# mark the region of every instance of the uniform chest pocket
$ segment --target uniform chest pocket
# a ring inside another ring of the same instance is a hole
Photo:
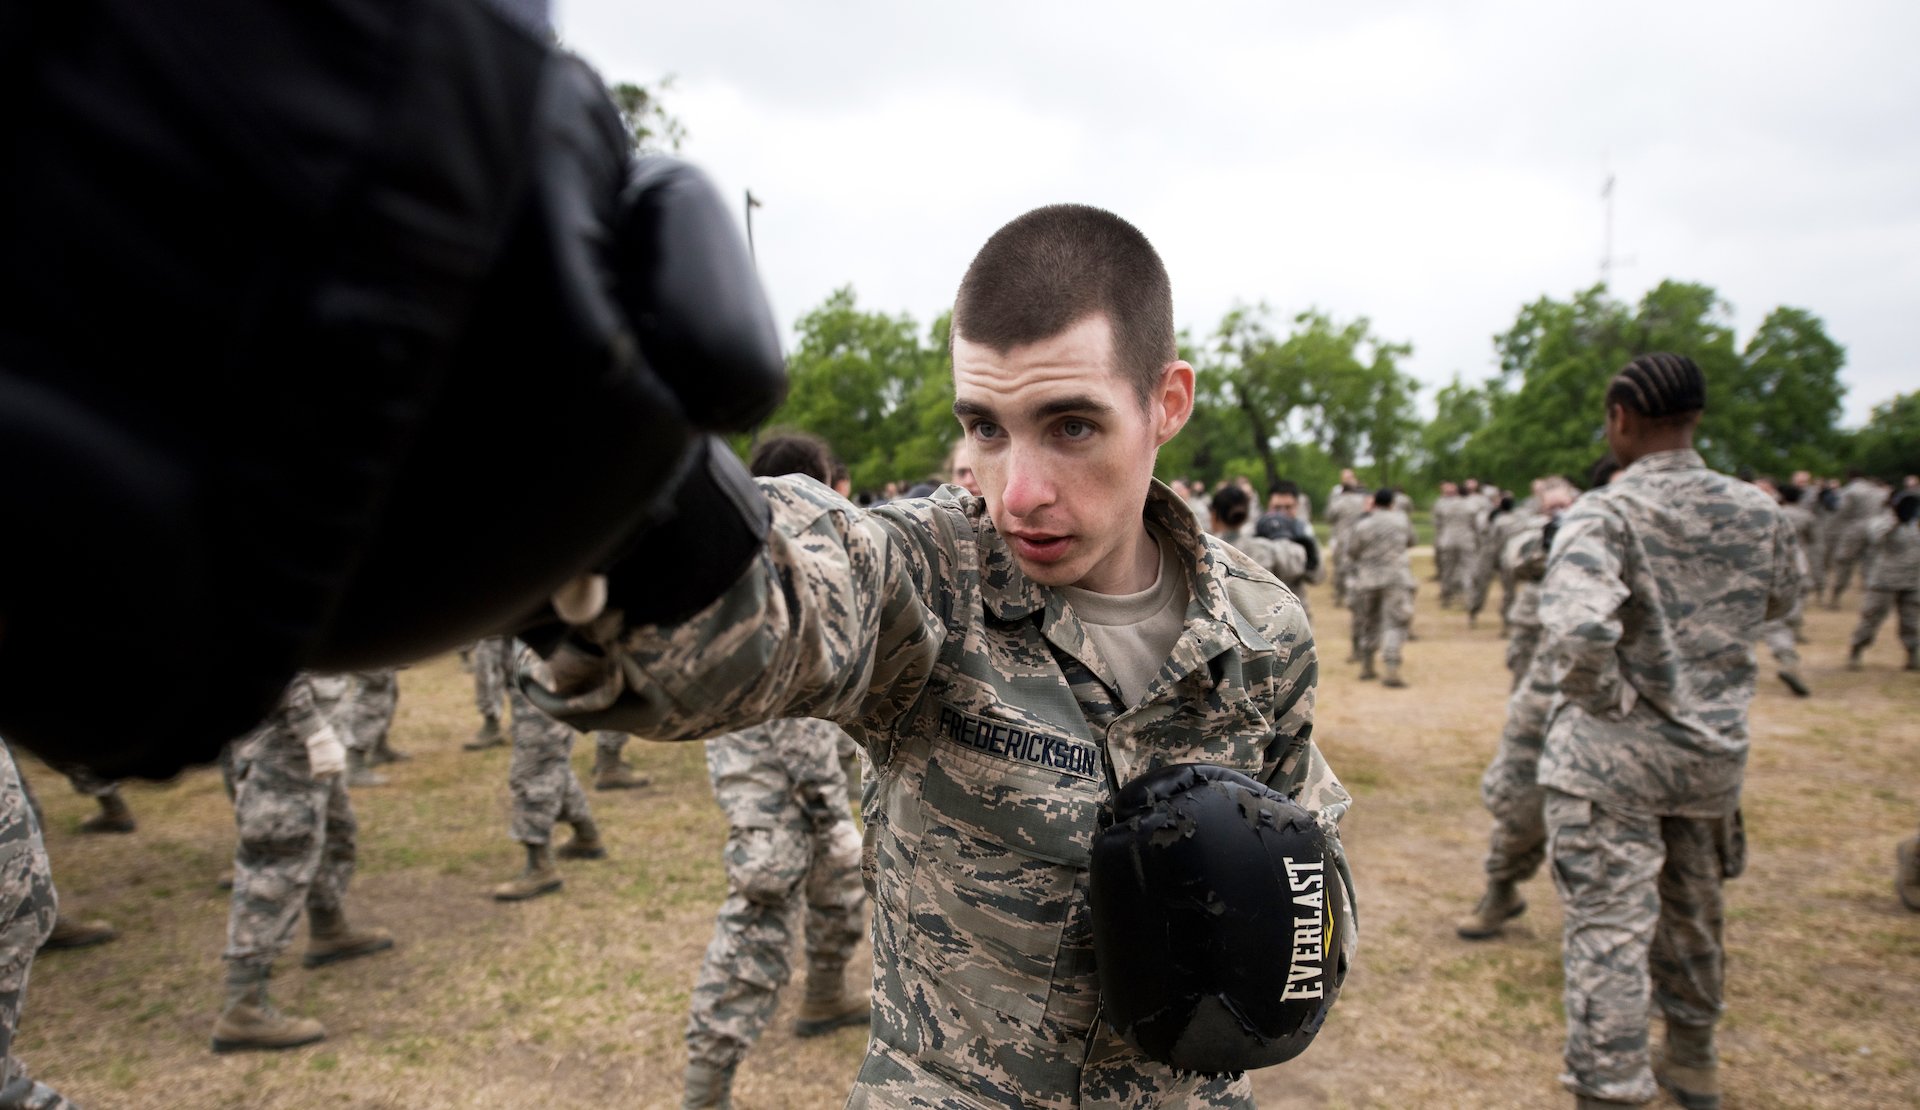
[[[1086,913],[1083,882],[1104,785],[1095,748],[1087,741],[1022,736],[998,737],[981,749],[942,741],[928,761],[922,799],[926,820],[910,893],[911,953],[942,997],[941,1020],[987,1030],[1008,1017],[1038,1031],[1047,1015],[1050,997],[1058,991],[1079,999],[1084,984],[1056,982],[1066,940],[1081,933],[1075,922]],[[1068,977],[1080,975],[1085,961],[1068,952],[1064,963]],[[1058,745],[1046,751],[1029,745],[1042,742]]]

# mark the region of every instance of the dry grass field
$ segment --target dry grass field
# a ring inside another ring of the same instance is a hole
[[[127,790],[141,824],[134,836],[81,837],[73,831],[92,806],[32,759],[23,761],[46,806],[56,878],[69,914],[113,920],[123,937],[97,949],[49,953],[36,963],[17,1049],[32,1069],[93,1110],[121,1108],[658,1107],[677,1105],[687,995],[724,885],[718,856],[725,825],[708,791],[699,745],[630,744],[629,756],[655,778],[649,790],[590,795],[614,855],[606,862],[567,864],[564,892],[519,906],[492,903],[484,891],[518,867],[522,855],[506,834],[506,751],[461,752],[476,722],[467,678],[451,656],[405,671],[394,742],[416,758],[391,770],[394,785],[356,792],[362,859],[349,904],[357,920],[394,930],[395,952],[312,972],[298,968],[299,939],[274,982],[279,1004],[327,1023],[329,1040],[292,1053],[212,1056],[207,1038],[220,1002],[226,899],[214,881],[231,860],[233,818],[213,770]],[[1346,830],[1363,912],[1359,963],[1325,1033],[1302,1058],[1254,1077],[1262,1107],[1535,1107],[1567,1104],[1555,1081],[1562,1033],[1557,898],[1544,878],[1527,884],[1532,907],[1505,939],[1473,945],[1454,938],[1452,923],[1476,898],[1487,827],[1476,784],[1501,727],[1506,680],[1498,632],[1437,608],[1433,586],[1423,585],[1404,691],[1360,683],[1344,659],[1348,616],[1316,592],[1323,664],[1316,737],[1358,800]],[[1729,886],[1730,999],[1722,1037],[1728,1108],[1920,1106],[1920,915],[1905,912],[1891,894],[1892,846],[1920,823],[1920,675],[1902,673],[1889,628],[1861,673],[1842,669],[1850,613],[1812,612],[1806,670],[1816,696],[1796,701],[1767,673],[1756,703],[1746,811],[1752,853],[1748,874]],[[786,1032],[792,1001],[741,1071],[739,1107],[838,1107],[858,1065],[865,1038],[855,1030],[803,1043]],[[592,754],[583,743],[574,758],[584,776]]]

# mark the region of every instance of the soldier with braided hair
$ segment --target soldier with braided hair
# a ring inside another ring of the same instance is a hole
[[[1554,881],[1565,906],[1564,955],[1568,1033],[1563,1082],[1586,1108],[1635,1105],[1654,1098],[1657,1082],[1691,1110],[1720,1106],[1713,1029],[1723,1009],[1722,882],[1744,867],[1744,839],[1738,809],[1748,746],[1747,716],[1757,669],[1754,648],[1762,622],[1787,615],[1802,586],[1797,539],[1771,498],[1749,485],[1708,469],[1691,445],[1706,399],[1704,375],[1684,356],[1660,353],[1636,357],[1613,378],[1605,395],[1607,440],[1622,469],[1609,485],[1589,491],[1566,513],[1552,546],[1541,592],[1541,666],[1557,690],[1538,770]],[[1667,1037],[1659,1062],[1649,1060],[1649,996],[1666,1018]]]

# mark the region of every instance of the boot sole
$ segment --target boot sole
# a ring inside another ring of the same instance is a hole
[[[495,891],[491,895],[494,900],[504,902],[516,902],[530,900],[562,889],[564,881],[556,879],[549,883],[524,891],[507,892]]]
[[[835,1018],[804,1022],[796,1021],[794,1028],[794,1036],[805,1039],[822,1036],[840,1029],[858,1026],[869,1026],[871,1022],[871,1007],[867,1009],[848,1013]]]
[[[306,954],[302,960],[302,967],[309,969],[313,969],[390,950],[396,945],[392,938],[387,938],[380,941],[356,948],[321,954]]]
[[[214,1053],[221,1054],[248,1051],[281,1051],[305,1046],[317,1043],[325,1039],[327,1035],[323,1032],[311,1038],[281,1043],[270,1043],[212,1038],[211,1048]]]
[[[1529,905],[1522,899],[1504,915],[1499,923],[1489,928],[1478,928],[1456,927],[1456,934],[1463,939],[1474,940],[1490,939],[1503,934],[1505,924],[1524,914]]]

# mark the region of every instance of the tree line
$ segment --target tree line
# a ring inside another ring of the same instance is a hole
[[[1604,388],[1613,371],[1640,353],[1665,349],[1692,356],[1708,377],[1711,401],[1696,442],[1710,465],[1727,472],[1839,474],[1852,467],[1891,478],[1920,471],[1920,392],[1906,393],[1875,408],[1864,429],[1840,428],[1844,350],[1811,311],[1783,306],[1770,312],[1743,346],[1735,340],[1730,306],[1708,285],[1665,280],[1631,306],[1597,284],[1562,301],[1546,296],[1521,308],[1511,327],[1492,338],[1499,369],[1483,382],[1452,381],[1435,392],[1431,417],[1423,419],[1416,401],[1423,385],[1400,368],[1412,345],[1381,336],[1366,317],[1345,320],[1314,310],[1284,318],[1266,305],[1235,307],[1203,338],[1183,331],[1180,352],[1196,369],[1196,409],[1187,429],[1160,452],[1160,476],[1205,480],[1244,475],[1263,486],[1288,477],[1309,491],[1329,488],[1343,466],[1353,466],[1366,480],[1428,494],[1444,479],[1473,475],[1513,489],[1546,472],[1579,478],[1604,451],[1601,427]],[[958,429],[951,414],[950,313],[922,326],[911,316],[862,309],[852,287],[842,287],[799,320],[789,364],[792,392],[772,423],[821,434],[846,461],[856,490],[938,475]]]

